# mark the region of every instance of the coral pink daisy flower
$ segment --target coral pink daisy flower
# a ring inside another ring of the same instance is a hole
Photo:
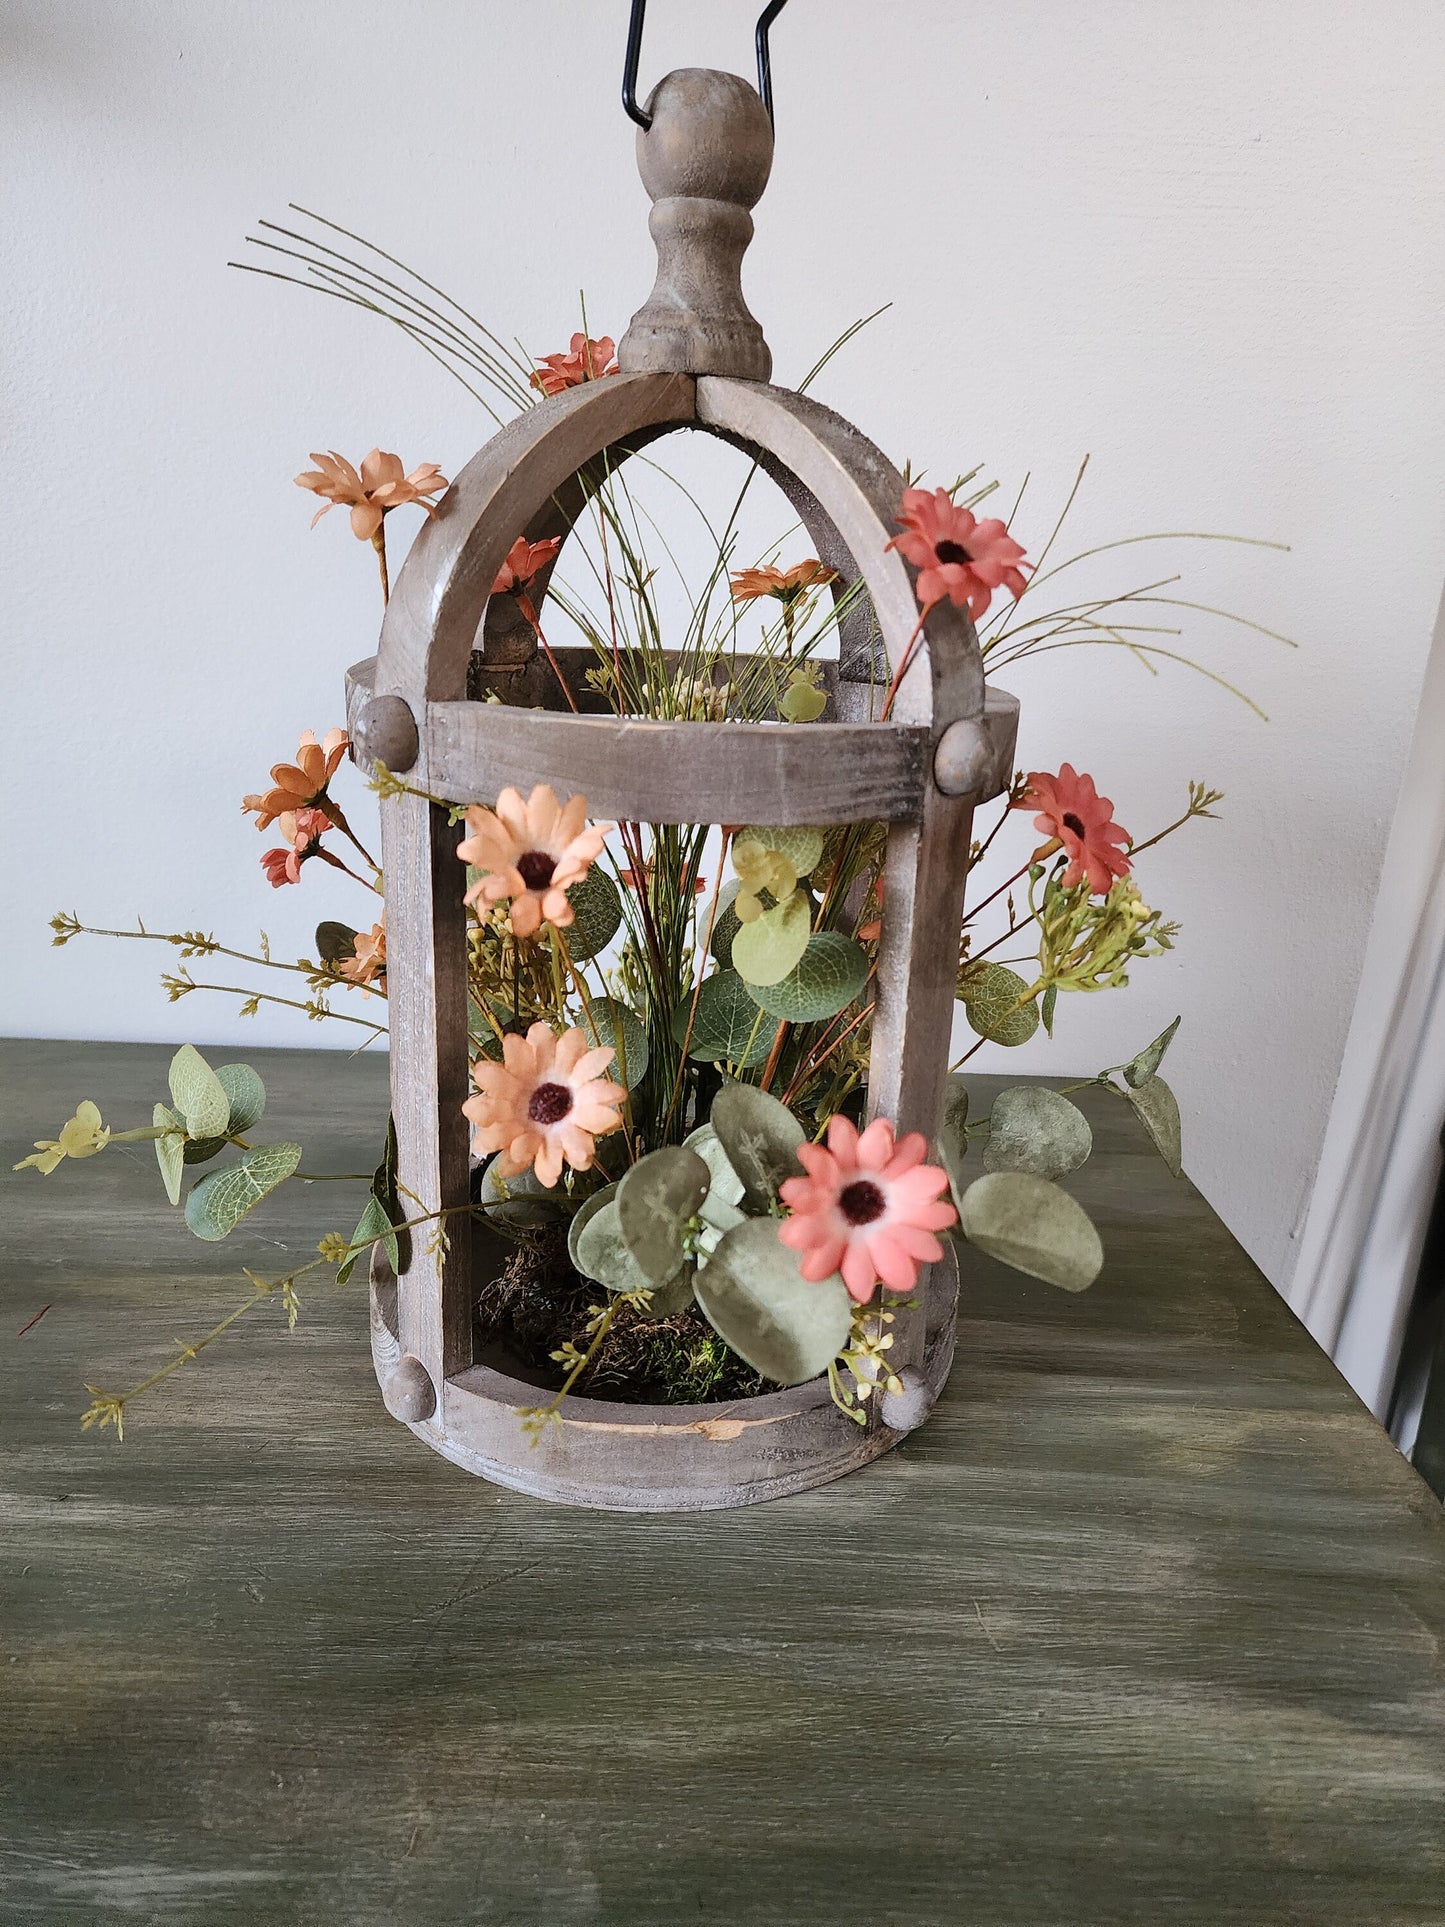
[[[327,854],[320,846],[320,837],[333,825],[321,809],[306,807],[298,810],[283,812],[277,820],[279,829],[288,847],[263,851],[260,861],[273,888],[298,882],[301,863],[306,857]]]
[[[531,385],[549,397],[589,380],[595,380],[618,372],[615,356],[615,342],[610,336],[592,340],[580,332],[571,336],[570,353],[548,355],[541,358],[541,364],[529,377]]]
[[[955,505],[945,489],[905,489],[897,516],[904,530],[885,546],[898,549],[919,572],[916,588],[920,604],[927,609],[947,598],[957,605],[967,604],[971,618],[977,623],[988,610],[994,589],[1005,586],[1016,599],[1026,589],[1024,549],[1009,536],[1005,523],[996,518],[977,520],[970,510]]]
[[[850,1296],[860,1304],[870,1301],[880,1280],[890,1292],[906,1293],[914,1288],[921,1264],[942,1258],[942,1247],[935,1233],[956,1222],[955,1207],[938,1199],[949,1183],[945,1170],[923,1163],[927,1147],[922,1133],[911,1133],[896,1142],[892,1122],[878,1117],[860,1134],[850,1120],[838,1114],[829,1122],[826,1147],[806,1143],[797,1150],[807,1176],[785,1180],[779,1192],[791,1215],[778,1226],[780,1240],[801,1255],[801,1276],[817,1283],[839,1270]]]
[[[505,1178],[534,1166],[539,1180],[549,1188],[558,1182],[564,1161],[577,1171],[586,1171],[594,1162],[596,1138],[620,1127],[624,1088],[600,1076],[615,1057],[612,1046],[590,1047],[585,1033],[575,1026],[556,1036],[544,1022],[533,1023],[525,1038],[511,1033],[503,1039],[503,1063],[478,1060],[471,1068],[477,1094],[463,1103],[463,1112],[473,1125],[473,1147],[478,1154],[500,1152],[497,1170]]]
[[[1027,788],[1012,808],[1036,810],[1035,826],[1052,840],[1035,853],[1035,861],[1062,847],[1070,859],[1061,881],[1064,889],[1072,889],[1085,877],[1091,894],[1105,895],[1116,880],[1130,873],[1129,833],[1112,820],[1113,802],[1098,795],[1092,777],[1076,773],[1071,764],[1064,763],[1056,776],[1036,771],[1026,777]]]
[[[550,785],[538,785],[525,802],[515,787],[500,792],[495,811],[473,805],[465,813],[470,834],[457,848],[461,861],[487,872],[465,892],[467,905],[490,905],[512,898],[510,917],[515,936],[532,937],[544,921],[563,929],[574,921],[574,912],[565,891],[586,876],[604,844],[605,829],[586,825],[587,800],[579,794],[562,806]]]

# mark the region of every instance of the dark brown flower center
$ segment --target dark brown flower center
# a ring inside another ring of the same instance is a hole
[[[1077,814],[1070,812],[1065,812],[1061,820],[1063,825],[1075,836],[1082,839],[1086,836],[1086,829],[1084,824]]]
[[[572,1092],[568,1086],[554,1082],[545,1082],[535,1087],[528,1105],[528,1116],[531,1121],[542,1126],[555,1125],[567,1116],[573,1105]]]
[[[858,1179],[845,1186],[839,1195],[838,1203],[841,1211],[850,1224],[860,1226],[873,1222],[881,1216],[885,1208],[885,1199],[878,1185],[869,1180]]]
[[[960,544],[952,540],[944,540],[935,545],[936,560],[944,564],[970,564],[973,559],[967,550]]]
[[[556,866],[555,859],[546,851],[526,851],[517,861],[517,869],[528,889],[535,891],[543,891],[551,884]]]

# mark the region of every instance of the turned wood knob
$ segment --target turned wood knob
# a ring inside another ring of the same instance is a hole
[[[353,747],[358,760],[371,766],[379,762],[392,772],[404,772],[414,767],[419,753],[419,736],[416,721],[408,704],[398,695],[381,695],[368,702],[358,718],[352,733]]]
[[[945,795],[958,796],[982,793],[989,782],[995,760],[994,749],[986,730],[980,722],[960,718],[947,726],[937,744],[934,762],[934,781]]]
[[[766,382],[773,362],[761,328],[747,308],[741,289],[741,260],[754,231],[750,210],[761,196],[771,169],[774,136],[767,111],[755,90],[737,75],[712,70],[680,69],[663,77],[647,103],[652,125],[637,134],[638,169],[653,205],[648,224],[659,255],[657,279],[649,301],[635,316],[617,349],[622,372],[674,372],[724,375]]]
[[[382,1388],[384,1404],[393,1417],[407,1424],[421,1423],[433,1416],[436,1409],[436,1391],[430,1376],[420,1359],[409,1353],[401,1356],[387,1376]]]
[[[884,1424],[894,1431],[902,1433],[910,1432],[922,1425],[932,1408],[934,1397],[928,1384],[917,1370],[908,1366],[899,1374],[903,1390],[885,1392],[882,1400],[881,1413]]]

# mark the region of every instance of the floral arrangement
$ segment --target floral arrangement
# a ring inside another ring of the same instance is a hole
[[[591,822],[586,799],[539,786],[457,811],[457,888],[468,908],[472,1214],[483,1230],[490,1274],[477,1280],[476,1341],[520,1360],[550,1396],[525,1415],[540,1430],[568,1392],[685,1402],[734,1397],[827,1374],[838,1408],[861,1423],[878,1388],[895,1389],[889,1327],[950,1234],[1067,1291],[1091,1284],[1104,1256],[1096,1230],[1061,1180],[1090,1155],[1091,1127],[1065,1091],[1020,1084],[971,1120],[962,1068],[987,1041],[1010,1048],[1056,1026],[1060,996],[1125,987],[1132,967],[1172,947],[1177,928],[1140,895],[1139,858],[1221,800],[1194,782],[1175,822],[1135,839],[1089,776],[1069,765],[1019,774],[969,852],[974,865],[1009,842],[1017,854],[1006,881],[966,910],[959,936],[957,997],[974,1040],[954,1064],[937,1148],[865,1109],[872,999],[883,920],[884,827],[678,826]],[[737,501],[721,525],[704,516],[712,562],[679,630],[663,610],[652,533],[624,479],[598,465],[575,523],[577,571],[553,577],[561,542],[516,542],[495,580],[569,704],[701,723],[737,718],[807,729],[826,713],[828,648],[853,595],[816,556],[783,556],[789,536],[740,567]],[[362,915],[318,924],[314,956],[288,962],[195,932],[96,931],[71,915],[52,920],[57,945],[84,933],[160,941],[179,951],[180,966],[161,980],[173,1001],[209,989],[240,997],[243,1015],[270,1001],[383,1038],[387,967],[380,870],[333,791],[350,766],[346,734],[309,732],[241,807],[277,839],[259,858],[272,888],[298,887],[324,865],[367,894]],[[969,611],[989,670],[1067,645],[1096,644],[1178,661],[1139,616],[1176,602],[1168,580],[1061,605],[1040,592],[1075,560],[1048,564],[1065,515],[1032,560],[1008,519],[977,514],[994,487],[973,471],[947,487],[904,483],[892,543],[917,570],[918,627],[944,599]],[[299,1143],[258,1141],[266,1092],[252,1067],[208,1062],[183,1045],[149,1123],[112,1133],[89,1101],[23,1164],[46,1174],[122,1141],[152,1139],[167,1196],[183,1207],[192,1233],[220,1240],[285,1181],[311,1181]],[[307,276],[263,269],[393,319],[496,415],[616,374],[613,340],[574,333],[567,351],[522,360],[421,278],[313,215],[326,234],[258,243],[306,264]],[[329,1271],[342,1281],[379,1245],[400,1272],[412,1237],[446,1240],[448,1213],[400,1189],[390,1129],[353,1233],[328,1230],[311,1262],[274,1279],[248,1272],[248,1299],[128,1393],[92,1392],[83,1423],[122,1426],[132,1400],[196,1357],[255,1304],[277,1295],[294,1328],[304,1276]],[[295,478],[377,555],[383,603],[389,592],[388,522],[405,507],[432,515],[449,482],[434,462],[412,468],[378,447],[356,465],[332,450]],[[1087,1080],[1131,1105],[1172,1170],[1180,1171],[1179,1107],[1159,1070],[1179,1020],[1132,1058]],[[224,958],[287,974],[298,994],[196,980],[191,963]],[[539,619],[544,595],[592,650],[584,679],[568,679]],[[384,799],[410,787],[380,765],[370,786]],[[907,659],[882,697],[887,716]]]

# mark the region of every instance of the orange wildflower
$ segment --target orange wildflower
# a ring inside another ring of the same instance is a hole
[[[335,505],[349,506],[352,532],[359,540],[373,540],[388,511],[415,502],[433,516],[435,506],[425,498],[443,491],[450,485],[435,463],[423,464],[406,475],[400,457],[374,447],[362,460],[360,472],[337,452],[311,454],[317,468],[296,476],[295,484],[326,498],[312,520],[312,527]]]
[[[347,751],[349,740],[344,730],[333,729],[318,743],[312,731],[303,732],[294,764],[279,763],[271,768],[272,788],[265,792],[246,795],[242,801],[243,811],[257,813],[257,829],[264,830],[274,820],[288,812],[299,812],[319,805],[325,797],[328,783]]]
[[[785,571],[772,566],[744,569],[732,574],[730,585],[733,600],[739,602],[773,596],[789,606],[810,590],[837,580],[837,571],[827,567],[815,558],[810,558]]]
[[[479,1060],[471,1067],[477,1094],[463,1103],[463,1113],[473,1125],[473,1148],[480,1155],[499,1151],[498,1173],[506,1178],[534,1166],[538,1179],[549,1188],[559,1181],[564,1161],[577,1171],[589,1170],[595,1158],[595,1138],[620,1128],[624,1088],[600,1075],[615,1057],[612,1046],[590,1048],[584,1031],[574,1026],[556,1036],[544,1022],[533,1023],[525,1038],[511,1033],[503,1039],[503,1063]]]
[[[499,793],[495,811],[474,805],[465,812],[470,835],[457,847],[460,860],[486,872],[466,893],[466,904],[490,906],[511,898],[511,928],[517,937],[532,937],[544,921],[562,929],[574,922],[574,912],[565,892],[583,879],[604,846],[605,829],[586,825],[586,797],[574,796],[563,806],[549,785],[538,785],[526,801],[514,787]]]
[[[592,340],[579,331],[571,336],[570,353],[548,355],[541,358],[541,364],[529,377],[531,385],[549,397],[590,380],[618,373],[614,341],[610,336]]]

